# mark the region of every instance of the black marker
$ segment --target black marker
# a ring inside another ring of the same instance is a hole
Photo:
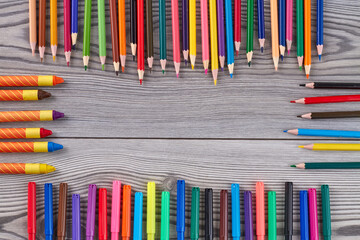
[[[293,231],[293,183],[291,182],[286,182],[285,185],[285,215],[284,230],[285,240],[290,240],[292,239]]]
[[[206,190],[205,188],[205,240],[212,240],[213,238],[213,191],[211,188],[207,188]]]

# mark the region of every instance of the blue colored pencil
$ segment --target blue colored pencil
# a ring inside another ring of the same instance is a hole
[[[286,7],[285,0],[279,0],[278,8],[279,20],[279,44],[281,59],[283,61],[284,54],[285,52],[286,36],[285,33],[286,35],[285,29],[286,31]]]
[[[323,48],[323,0],[317,0],[317,50],[319,58],[319,61],[321,61],[321,59]]]
[[[258,22],[258,36],[260,47],[261,52],[263,52],[265,40],[265,31],[264,14],[264,0],[257,0],[257,4]]]
[[[227,61],[229,73],[231,78],[233,77],[234,61],[234,46],[233,41],[234,43],[233,34],[233,27],[232,20],[233,22],[232,15],[232,5],[231,0],[225,0],[225,20],[226,30],[227,56]]]
[[[309,240],[309,225],[308,206],[308,191],[304,190],[302,191],[300,191],[300,226],[301,240]]]
[[[239,184],[231,184],[231,188],[232,216],[232,236],[233,240],[239,240],[241,236],[241,232],[240,215],[240,195]]]
[[[71,0],[71,32],[72,44],[74,50],[76,44],[78,32],[78,0]]]
[[[285,131],[283,131],[294,135],[303,136],[311,136],[330,137],[334,137],[353,138],[360,138],[360,131],[352,131],[336,130],[332,130],[312,129],[304,129],[298,128],[300,129],[294,129]]]

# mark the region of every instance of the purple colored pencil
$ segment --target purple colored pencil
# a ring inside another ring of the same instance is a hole
[[[185,63],[187,66],[189,51],[189,9],[189,0],[182,0],[182,32],[183,30],[182,39],[182,43],[183,55]]]
[[[220,66],[223,72],[225,60],[225,42],[224,23],[224,1],[222,0],[217,0],[217,17],[218,37],[218,50]]]
[[[250,191],[245,191],[244,194],[244,207],[245,225],[245,240],[253,240],[253,224],[252,201],[252,192]]]
[[[90,184],[88,190],[88,200],[87,213],[86,232],[86,240],[92,240],[94,239],[95,227],[95,218],[96,200],[96,196],[97,186],[94,184]]]

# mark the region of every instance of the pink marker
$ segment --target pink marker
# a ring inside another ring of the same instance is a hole
[[[120,228],[120,215],[121,195],[121,181],[113,181],[112,200],[111,222],[111,240],[118,240],[119,236]]]
[[[317,205],[317,196],[316,189],[312,188],[308,190],[309,206],[309,222],[310,236],[310,240],[319,240],[318,220]]]
[[[207,0],[200,0],[201,16],[201,25],[202,45],[202,57],[205,73],[206,74],[207,74],[209,62],[209,31],[208,26],[209,28],[208,19],[208,7]]]
[[[179,27],[179,23],[178,4],[178,0],[171,0],[172,23],[172,30],[173,50],[173,55],[174,65],[177,77],[179,77],[180,65],[180,46]]]
[[[292,43],[293,27],[293,0],[286,0],[286,41],[288,53],[289,56],[290,52],[290,51]]]

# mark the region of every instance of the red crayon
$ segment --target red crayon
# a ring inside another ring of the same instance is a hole
[[[99,191],[99,215],[98,217],[99,221],[99,225],[98,232],[99,230],[98,239],[101,240],[107,240],[107,189],[105,188],[100,188]]]
[[[341,95],[339,96],[328,96],[314,97],[302,98],[297,100],[291,101],[291,103],[310,104],[332,103],[345,102],[356,102],[360,101],[360,95]]]
[[[29,182],[28,185],[28,239],[31,240],[35,240],[36,238],[36,183],[34,182]]]

